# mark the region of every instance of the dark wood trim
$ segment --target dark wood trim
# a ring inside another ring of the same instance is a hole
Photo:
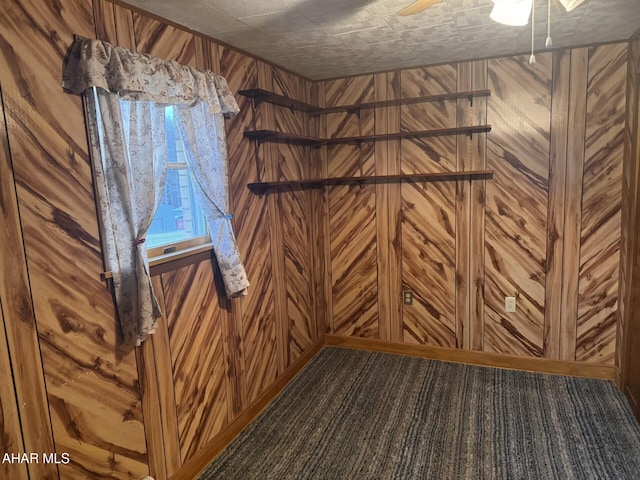
[[[423,345],[389,342],[373,339],[326,335],[326,345],[405,355],[451,362],[544,373],[612,380],[614,376],[614,365],[607,365],[549,359],[536,357],[520,357],[494,353],[437,347]]]

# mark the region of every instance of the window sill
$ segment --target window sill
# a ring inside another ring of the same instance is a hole
[[[213,246],[210,242],[204,244],[157,256],[149,259],[149,266],[151,276],[159,275],[168,271],[174,270],[212,257]],[[101,279],[104,280],[112,278],[112,271],[101,273]]]

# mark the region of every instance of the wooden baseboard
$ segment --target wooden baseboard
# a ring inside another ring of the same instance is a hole
[[[535,372],[566,375],[610,380],[614,380],[614,365],[593,364],[531,357],[519,357],[501,354],[409,344],[390,342],[372,339],[326,335],[326,345],[413,356],[465,364],[522,370]]]
[[[286,370],[268,389],[213,439],[193,457],[183,464],[181,468],[171,476],[169,480],[193,480],[242,430],[256,418],[283,389],[323,347],[325,343],[324,336],[315,342],[312,346],[293,363]]]

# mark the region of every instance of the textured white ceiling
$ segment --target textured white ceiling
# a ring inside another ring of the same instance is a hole
[[[312,79],[319,79],[422,65],[528,52],[531,42],[531,23],[525,27],[510,27],[498,24],[488,19],[493,0],[443,0],[420,14],[401,18],[395,14],[414,0],[127,0],[130,4],[212,37]],[[570,13],[552,6],[551,27],[554,48],[629,39],[640,27],[640,0],[588,0]],[[536,50],[544,50],[547,26],[547,0],[535,0]]]

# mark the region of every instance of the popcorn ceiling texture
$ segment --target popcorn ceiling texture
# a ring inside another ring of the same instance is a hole
[[[516,54],[529,52],[531,41],[531,27],[511,27],[498,24],[489,19],[493,0],[443,0],[420,14],[401,18],[395,14],[413,0],[184,0],[127,0],[131,4],[277,64],[312,79],[319,79],[422,65]],[[640,27],[640,7],[637,0],[588,0],[569,13],[552,6],[552,36],[555,48],[629,39]],[[547,33],[547,0],[535,0],[536,48],[543,50]]]

